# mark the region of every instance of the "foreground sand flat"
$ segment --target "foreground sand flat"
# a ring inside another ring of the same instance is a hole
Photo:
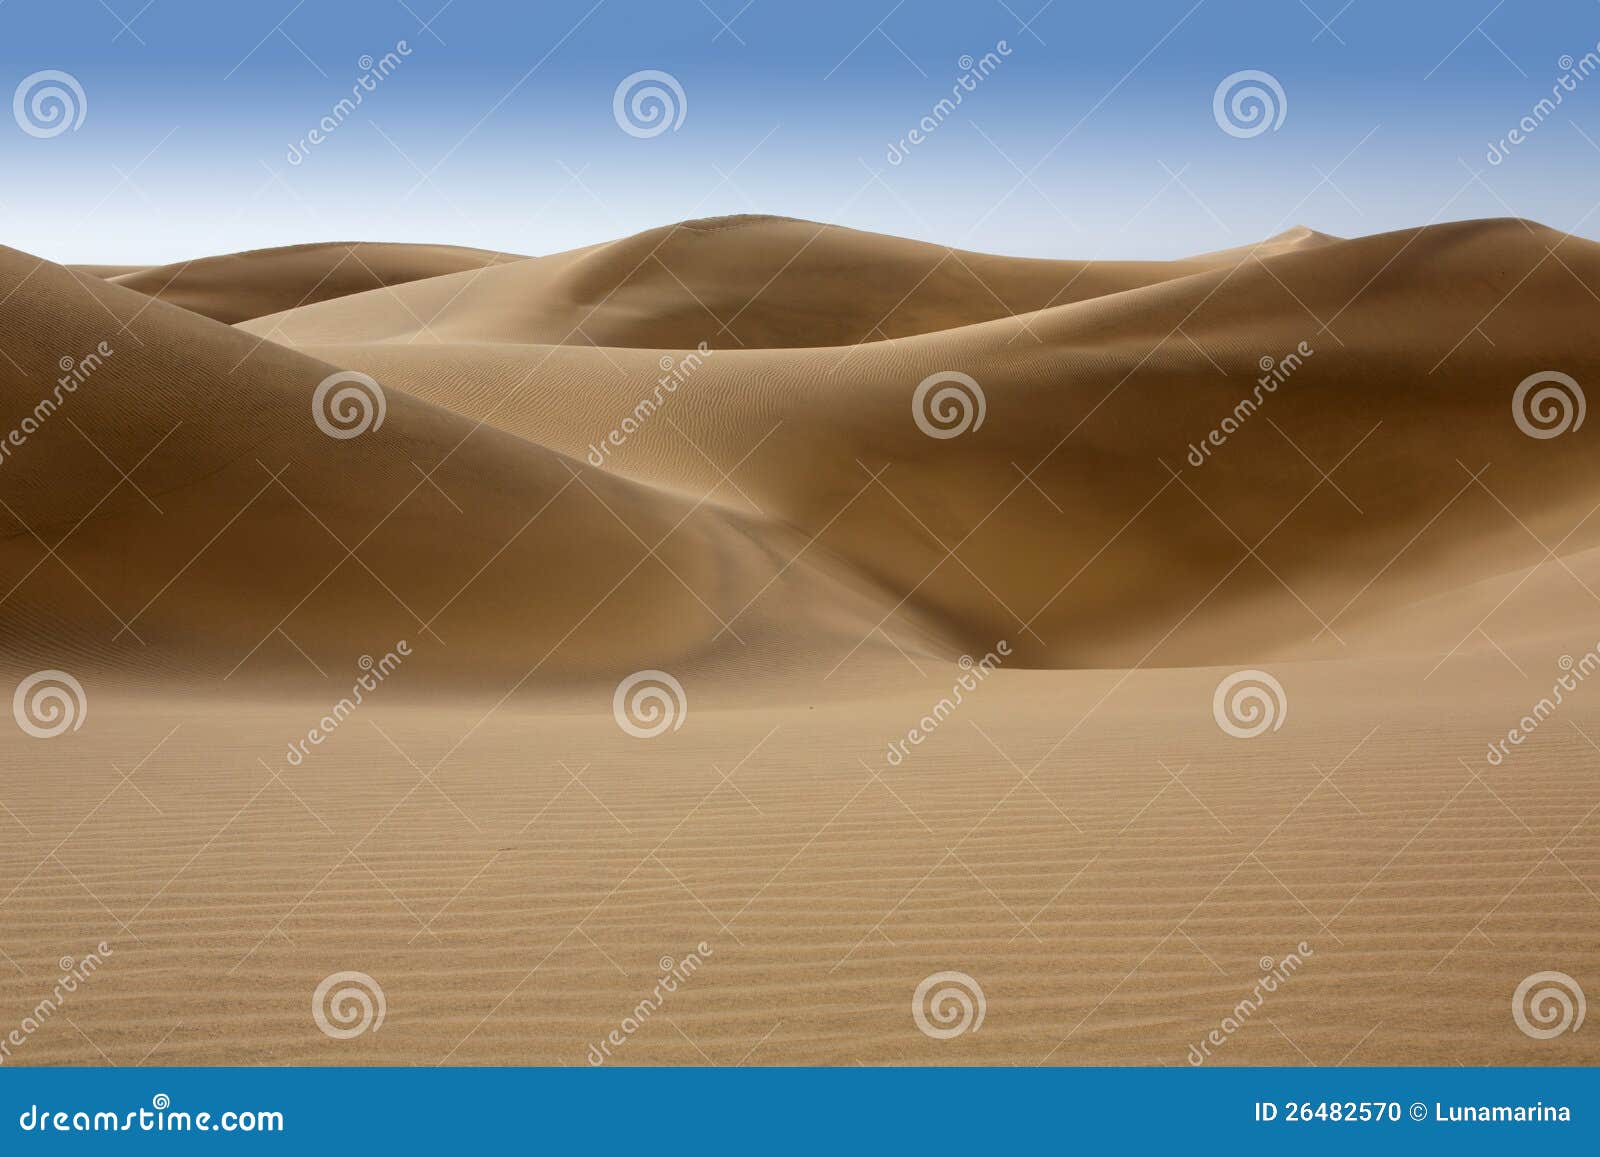
[[[3,794],[14,815],[4,857],[7,968],[0,999],[18,1011],[36,1001],[59,956],[111,945],[107,966],[17,1056],[27,1063],[579,1063],[653,991],[662,959],[710,948],[702,966],[614,1055],[623,1063],[1188,1063],[1188,1052],[1252,991],[1263,962],[1309,947],[1303,966],[1216,1054],[1220,1064],[1593,1063],[1586,1034],[1530,1041],[1508,1015],[1516,983],[1556,961],[1584,963],[1600,950],[1597,829],[1600,706],[1581,708],[1499,770],[1482,764],[1482,739],[1522,706],[1492,659],[1463,663],[1407,703],[1427,667],[1284,669],[1293,712],[1283,732],[1249,743],[1220,736],[1210,715],[1210,672],[1139,672],[1076,727],[1122,673],[997,675],[900,768],[885,765],[886,728],[911,724],[930,704],[914,695],[866,703],[691,711],[681,732],[647,742],[620,735],[611,717],[500,712],[445,758],[481,710],[374,707],[298,770],[260,764],[322,708],[312,703],[249,709],[157,701],[94,703],[99,737],[36,753],[8,744]],[[324,976],[350,968],[373,975],[388,998],[383,1028],[351,1041],[328,1040],[310,1023],[310,992]],[[988,1002],[980,1031],[937,1042],[912,1027],[910,997],[922,977],[950,968],[977,978]]]
[[[1591,423],[1530,437],[1512,409],[1517,384],[1540,370],[1600,383],[1593,333],[1600,249],[1526,221],[1465,222],[1347,241],[1297,229],[1257,247],[1166,263],[1041,262],[972,254],[779,218],[693,222],[570,253],[531,258],[430,246],[310,246],[152,270],[70,269],[0,250],[0,425],[19,428],[67,365],[104,352],[0,462],[0,688],[58,669],[82,685],[76,728],[47,739],[0,727],[0,1035],[31,1017],[64,968],[107,945],[103,966],[14,1046],[7,1063],[577,1064],[617,1029],[609,1063],[1187,1064],[1211,1031],[1235,1019],[1208,1064],[1574,1064],[1600,1061],[1594,1026],[1540,1040],[1518,1029],[1511,999],[1525,977],[1557,970],[1600,992],[1600,685],[1600,464]],[[917,1030],[912,994],[936,972],[963,972],[984,994],[982,1026],[947,1040]],[[384,993],[382,1027],[338,1040],[317,1027],[312,992],[337,972],[364,972]],[[950,438],[928,436],[912,411],[919,382],[954,369],[980,383],[985,418]],[[352,438],[330,437],[313,416],[315,390],[338,370],[380,381],[385,416]],[[640,739],[613,712],[618,682],[650,670],[673,676],[675,728]],[[1279,686],[1261,735],[1230,735],[1213,707],[1218,683],[1258,669]],[[402,639],[404,657],[325,743],[289,752]],[[1289,370],[1196,464],[1191,458],[1272,363]],[[607,441],[670,367],[684,379],[619,440]],[[1237,1006],[1292,954],[1294,973],[1244,1017]],[[694,973],[643,1016],[639,1004],[693,954]],[[1528,741],[1491,761],[1489,746],[1538,710]],[[996,668],[952,706],[953,687],[998,648]],[[1553,711],[1536,707],[1564,674],[1573,685]]]

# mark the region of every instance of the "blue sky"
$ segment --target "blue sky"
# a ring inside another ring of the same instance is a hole
[[[517,5],[476,0],[233,0],[3,0],[0,4],[0,97],[43,69],[68,73],[80,84],[88,108],[78,128],[41,137],[0,116],[0,242],[57,260],[141,263],[310,240],[426,240],[543,254],[690,217],[762,210],[991,251],[1043,256],[1166,257],[1237,245],[1297,223],[1348,236],[1426,222],[1512,213],[1600,237],[1600,74],[1575,82],[1556,109],[1495,165],[1485,156],[1600,39],[1600,4],[1587,0],[1380,3],[1376,0],[1168,0],[1110,5],[1038,0],[807,0],[557,0]],[[642,69],[670,73],[685,94],[682,125],[648,138],[625,133],[612,114],[618,82]],[[1283,123],[1254,137],[1229,135],[1214,118],[1213,97],[1222,79],[1245,69],[1270,73],[1285,94]],[[380,58],[404,40],[409,53],[326,138],[292,164],[288,154],[358,83],[364,57]],[[887,155],[963,76],[962,58],[994,53],[1003,40],[1009,51],[937,127],[893,165]]]

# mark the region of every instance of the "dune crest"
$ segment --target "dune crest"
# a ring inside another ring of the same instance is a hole
[[[1330,234],[1323,233],[1305,225],[1297,225],[1257,242],[1202,254],[1190,260],[1212,263],[1228,263],[1247,259],[1253,256],[1266,256],[1317,248],[1343,240]]]
[[[218,321],[234,323],[340,297],[521,259],[515,255],[453,246],[349,242],[300,245],[218,256],[153,267],[83,266],[79,269]]]
[[[1205,262],[1090,262],[998,257],[789,218],[744,216],[680,222],[609,243],[485,271],[420,282],[385,296],[372,295],[256,319],[245,328],[293,345],[338,341],[468,342],[685,349],[704,343],[715,349],[789,348],[846,345],[928,333],[1099,296],[1201,271]]]

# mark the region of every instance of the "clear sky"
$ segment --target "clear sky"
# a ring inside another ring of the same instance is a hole
[[[1044,0],[544,0],[520,4],[453,0],[0,0],[0,97],[46,69],[70,74],[83,93],[83,123],[62,131],[26,98],[0,121],[0,242],[57,260],[144,263],[310,240],[429,240],[543,254],[686,218],[741,212],[781,213],[990,251],[1043,256],[1164,257],[1236,245],[1298,223],[1347,236],[1439,220],[1514,214],[1600,237],[1600,73],[1559,86],[1600,43],[1600,6],[1593,0],[1156,0],[1107,4]],[[653,136],[624,132],[613,111],[618,83],[643,69],[668,73],[683,92],[681,123]],[[1222,79],[1248,69],[1269,74],[1283,93],[1281,124],[1220,127],[1213,100]],[[385,52],[399,60],[348,115],[334,110]],[[997,61],[950,112],[935,109],[987,52]],[[1536,126],[1492,165],[1486,155],[1528,116]],[[891,163],[890,152],[926,117],[934,128]],[[300,147],[325,116],[338,122],[320,143]],[[1557,88],[1560,105],[1535,110]]]

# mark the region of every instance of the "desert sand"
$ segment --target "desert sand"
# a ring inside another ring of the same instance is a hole
[[[1599,377],[1600,245],[1523,220],[1460,221],[1347,240],[1299,227],[1256,244],[1171,262],[1060,261],[986,255],[786,218],[690,221],[571,252],[537,256],[423,245],[318,244],[146,268],[61,265],[0,248],[0,548],[0,691],[61,671],[82,687],[53,718],[18,705],[0,736],[0,1036],[33,1018],[4,1064],[594,1064],[687,1064],[1184,1064],[1219,1025],[1214,1064],[1600,1063],[1595,1025],[1542,1039],[1520,1029],[1512,997],[1526,977],[1557,970],[1600,992],[1600,677],[1600,459],[1577,403]],[[318,985],[343,972],[365,973],[385,1010],[341,1036],[312,1014]],[[959,972],[981,1014],[948,1036],[919,1030],[914,994],[940,972]],[[655,717],[617,710],[614,693],[638,671],[675,680]],[[1259,717],[1213,703],[1239,671],[1270,676]],[[335,374],[368,374],[367,405],[331,412],[318,387]],[[91,952],[100,967],[39,1017],[38,1003]],[[369,670],[360,706],[322,724]],[[1264,974],[1289,976],[1242,1014]]]

